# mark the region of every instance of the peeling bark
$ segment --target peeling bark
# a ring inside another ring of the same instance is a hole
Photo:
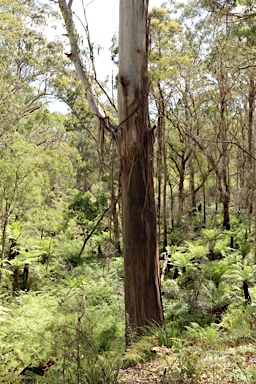
[[[148,108],[148,71],[147,67],[148,25],[148,0],[120,0],[119,72],[118,105],[119,122],[118,127],[111,126],[108,118],[101,111],[92,86],[92,78],[85,68],[81,59],[78,43],[78,36],[72,19],[71,2],[67,4],[66,0],[57,0],[64,19],[71,46],[71,59],[74,63],[77,74],[85,89],[87,98],[91,111],[98,119],[101,127],[111,132],[117,145],[120,158],[120,170],[124,259],[125,281],[125,293],[126,329],[132,329],[132,334],[140,334],[143,327],[152,324],[163,324],[163,313],[160,289],[159,263],[157,242],[156,219],[153,178],[153,144],[154,138],[153,131],[150,127]],[[127,343],[131,341],[127,336]]]
[[[125,305],[127,324],[135,333],[140,333],[142,328],[153,323],[163,324],[163,314],[160,290],[160,283],[156,223],[156,212],[154,196],[153,175],[153,131],[150,127],[148,109],[148,79],[147,56],[147,39],[148,29],[147,22],[148,2],[143,0],[132,2],[128,0],[120,0],[119,71],[119,90],[118,105],[120,128],[119,150],[122,162],[121,177],[121,183],[123,230],[123,239],[125,270]]]

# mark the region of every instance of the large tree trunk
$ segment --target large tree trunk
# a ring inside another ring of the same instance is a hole
[[[148,112],[148,81],[147,64],[148,0],[120,0],[119,73],[119,102],[119,127],[114,127],[109,118],[103,114],[99,106],[92,84],[92,77],[83,64],[81,52],[78,45],[78,36],[72,18],[72,1],[58,0],[70,42],[71,48],[71,59],[74,63],[77,74],[85,89],[88,103],[92,113],[99,120],[100,126],[112,134],[119,149],[121,182],[123,239],[125,278],[125,307],[127,323],[127,330],[131,328],[133,332],[140,334],[144,326],[151,324],[163,324],[163,313],[160,289],[159,262],[157,244],[156,221],[153,180],[153,131],[150,127]],[[130,339],[127,332],[127,342]]]
[[[116,156],[116,152],[113,147],[112,149],[111,170],[110,178],[111,176],[110,184],[111,182],[110,188],[111,192],[110,201],[111,202],[110,207],[110,211],[111,219],[113,223],[113,229],[114,237],[115,251],[117,256],[120,256],[121,254],[120,234],[119,231],[119,223],[117,209],[117,205],[119,196],[116,196],[115,189],[114,181],[115,181],[114,167],[115,159],[117,162]]]
[[[119,57],[119,76],[118,99],[119,125],[119,143],[121,170],[122,218],[125,276],[125,306],[127,325],[127,337],[129,342],[130,330],[140,334],[142,327],[153,323],[162,324],[163,320],[163,314],[160,290],[159,261],[158,257],[156,223],[156,215],[153,180],[153,131],[150,127],[148,111],[148,82],[147,59],[147,39],[148,29],[147,22],[148,0],[120,0]]]

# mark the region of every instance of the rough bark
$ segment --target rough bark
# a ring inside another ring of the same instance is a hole
[[[115,181],[114,169],[114,165],[116,152],[113,148],[112,150],[111,169],[111,174],[110,187],[111,191],[110,202],[111,220],[113,224],[114,241],[115,247],[116,255],[120,256],[121,254],[120,234],[119,227],[119,222],[117,208],[118,201],[119,197],[118,194],[116,197],[114,181]]]
[[[129,331],[140,333],[142,327],[154,323],[163,324],[163,314],[160,290],[159,264],[157,244],[156,215],[153,180],[153,131],[150,127],[148,111],[148,83],[147,60],[147,38],[148,28],[147,23],[148,1],[144,0],[131,1],[127,0],[120,0],[119,57],[119,77],[118,100],[119,124],[120,130],[119,135],[119,146],[121,165],[122,222],[125,272],[125,306],[127,325],[127,336],[129,340]]]
[[[163,314],[161,298],[156,226],[156,213],[154,197],[153,174],[153,131],[150,127],[148,112],[148,85],[147,62],[147,30],[148,0],[120,0],[119,73],[118,105],[119,109],[119,125],[114,129],[109,120],[99,109],[96,96],[92,86],[92,78],[83,65],[78,45],[78,38],[72,18],[71,1],[68,5],[66,0],[58,0],[60,9],[62,13],[71,46],[71,58],[74,63],[77,74],[85,89],[88,102],[92,112],[98,119],[101,126],[112,134],[118,147],[120,159],[120,172],[122,203],[122,220],[125,276],[125,304],[127,327],[137,334],[141,334],[142,327],[154,323],[163,324]]]

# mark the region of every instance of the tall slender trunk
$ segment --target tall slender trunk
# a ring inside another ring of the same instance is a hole
[[[23,275],[23,290],[27,291],[29,288],[29,264],[27,263],[24,264]]]
[[[192,154],[189,159],[189,183],[190,199],[191,209],[192,209],[196,208],[196,197],[195,186],[195,182],[194,175],[195,177],[193,161]]]
[[[255,188],[254,181],[255,183],[254,166],[255,161],[253,160],[252,156],[254,156],[254,136],[253,127],[254,119],[255,97],[256,92],[255,87],[255,79],[253,71],[250,75],[249,83],[248,106],[248,153],[251,155],[248,158],[247,186],[249,190],[248,193],[248,213],[250,216],[253,210],[253,206]]]
[[[255,160],[252,159],[255,155],[254,135],[254,122],[255,104],[256,90],[255,79],[255,75],[253,71],[250,75],[249,82],[248,107],[248,152],[250,155],[248,158],[248,167],[249,169],[247,182],[247,186],[249,190],[248,197],[248,208],[249,226],[251,226],[251,215],[253,212],[254,236],[254,259],[256,265],[256,205],[255,201],[256,191],[256,169]]]
[[[119,54],[118,110],[119,116],[119,135],[118,139],[119,145],[121,168],[122,220],[123,234],[125,284],[126,337],[128,344],[133,333],[140,334],[145,326],[154,323],[163,324],[163,313],[160,289],[159,260],[157,242],[156,219],[156,212],[154,196],[153,173],[153,131],[150,127],[148,108],[148,92],[147,43],[148,29],[147,21],[148,7],[148,0],[142,0],[132,1],[128,0],[120,0]]]
[[[166,199],[167,193],[167,174],[166,151],[165,124],[165,108],[164,95],[159,81],[157,85],[158,87],[159,96],[158,105],[158,121],[157,128],[158,150],[157,162],[158,180],[158,203],[157,207],[158,229],[158,242],[160,245],[161,235],[162,230],[163,232],[163,250],[165,250],[167,243],[167,203]],[[163,224],[161,226],[161,220]]]
[[[19,268],[16,266],[14,266],[13,269],[13,294],[18,294],[19,290]]]
[[[167,170],[167,153],[166,140],[164,140],[163,145],[163,169],[164,173],[163,188],[163,247],[164,251],[167,245],[168,245],[167,236],[167,177],[168,179]],[[163,137],[165,137],[165,123],[163,126]]]
[[[178,213],[179,217],[183,214],[184,206],[184,201],[185,197],[184,196],[184,185],[186,169],[186,164],[187,160],[185,157],[185,150],[182,154],[181,159],[180,170],[179,179],[178,198]]]
[[[162,121],[163,117],[159,110],[159,116],[157,122],[157,142],[158,146],[157,147],[157,181],[158,185],[157,192],[157,212],[158,232],[158,242],[160,245],[161,233],[161,217],[162,211],[161,213],[162,207],[161,208],[162,192],[162,165],[163,167],[162,161],[163,163],[162,152],[163,139],[162,130]]]
[[[193,152],[193,146],[191,142],[191,138],[188,137],[188,144],[190,155],[188,160],[189,176],[189,188],[191,205],[190,209],[191,208],[192,209],[196,207],[196,195],[195,190],[194,173],[193,160],[192,156]],[[185,102],[185,116],[187,125],[192,124],[190,123],[191,117],[189,107],[188,99],[189,91],[189,84],[187,80],[186,79],[185,84],[184,100]]]
[[[206,224],[206,196],[205,187],[203,184],[203,222],[205,226]]]
[[[228,151],[227,144],[226,129],[225,122],[222,120],[221,124],[222,126],[222,193],[223,215],[223,227],[227,229],[230,229],[230,216],[229,212],[230,196],[229,175],[228,168],[229,168],[228,159]],[[221,119],[225,119],[224,118],[224,116],[221,116]]]
[[[5,210],[4,214],[2,230],[2,234],[1,247],[2,247],[1,252],[1,259],[3,259],[5,258],[5,254],[6,238],[6,233],[7,227],[9,223],[10,209],[10,205],[6,200],[5,205]]]
[[[220,100],[220,135],[222,142],[221,174],[222,192],[223,216],[223,227],[228,230],[230,229],[230,215],[229,211],[230,197],[229,169],[229,155],[227,139],[228,128],[227,117],[227,91],[225,81],[225,77],[223,67],[223,63],[221,60],[220,66],[220,70],[218,82],[219,86]]]

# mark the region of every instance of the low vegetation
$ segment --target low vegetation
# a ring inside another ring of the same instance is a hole
[[[124,332],[123,279],[123,258],[111,254],[98,257],[95,239],[89,240],[83,255],[78,257],[80,240],[54,237],[51,247],[51,256],[49,260],[45,260],[44,240],[33,240],[38,253],[20,252],[15,258],[15,267],[26,264],[30,256],[28,287],[23,288],[23,273],[19,272],[19,290],[13,291],[13,264],[4,263],[2,269],[0,319],[1,323],[0,344],[0,377],[2,383],[51,383],[55,382],[99,384],[126,383],[217,383],[253,383],[256,378],[255,362],[256,356],[255,347],[256,291],[254,287],[254,245],[250,234],[242,231],[241,226],[237,225],[237,229],[232,232],[219,229],[190,231],[190,238],[168,247],[168,264],[162,284],[162,291],[165,314],[165,324],[163,328],[151,327],[146,329],[142,338],[125,347]],[[249,299],[245,294],[244,287],[245,281],[248,285]],[[215,241],[209,252],[209,243],[214,235]],[[103,249],[107,248],[108,239],[104,233],[105,243]],[[43,375],[39,377],[40,367],[44,369]],[[232,236],[233,248],[229,247]]]

